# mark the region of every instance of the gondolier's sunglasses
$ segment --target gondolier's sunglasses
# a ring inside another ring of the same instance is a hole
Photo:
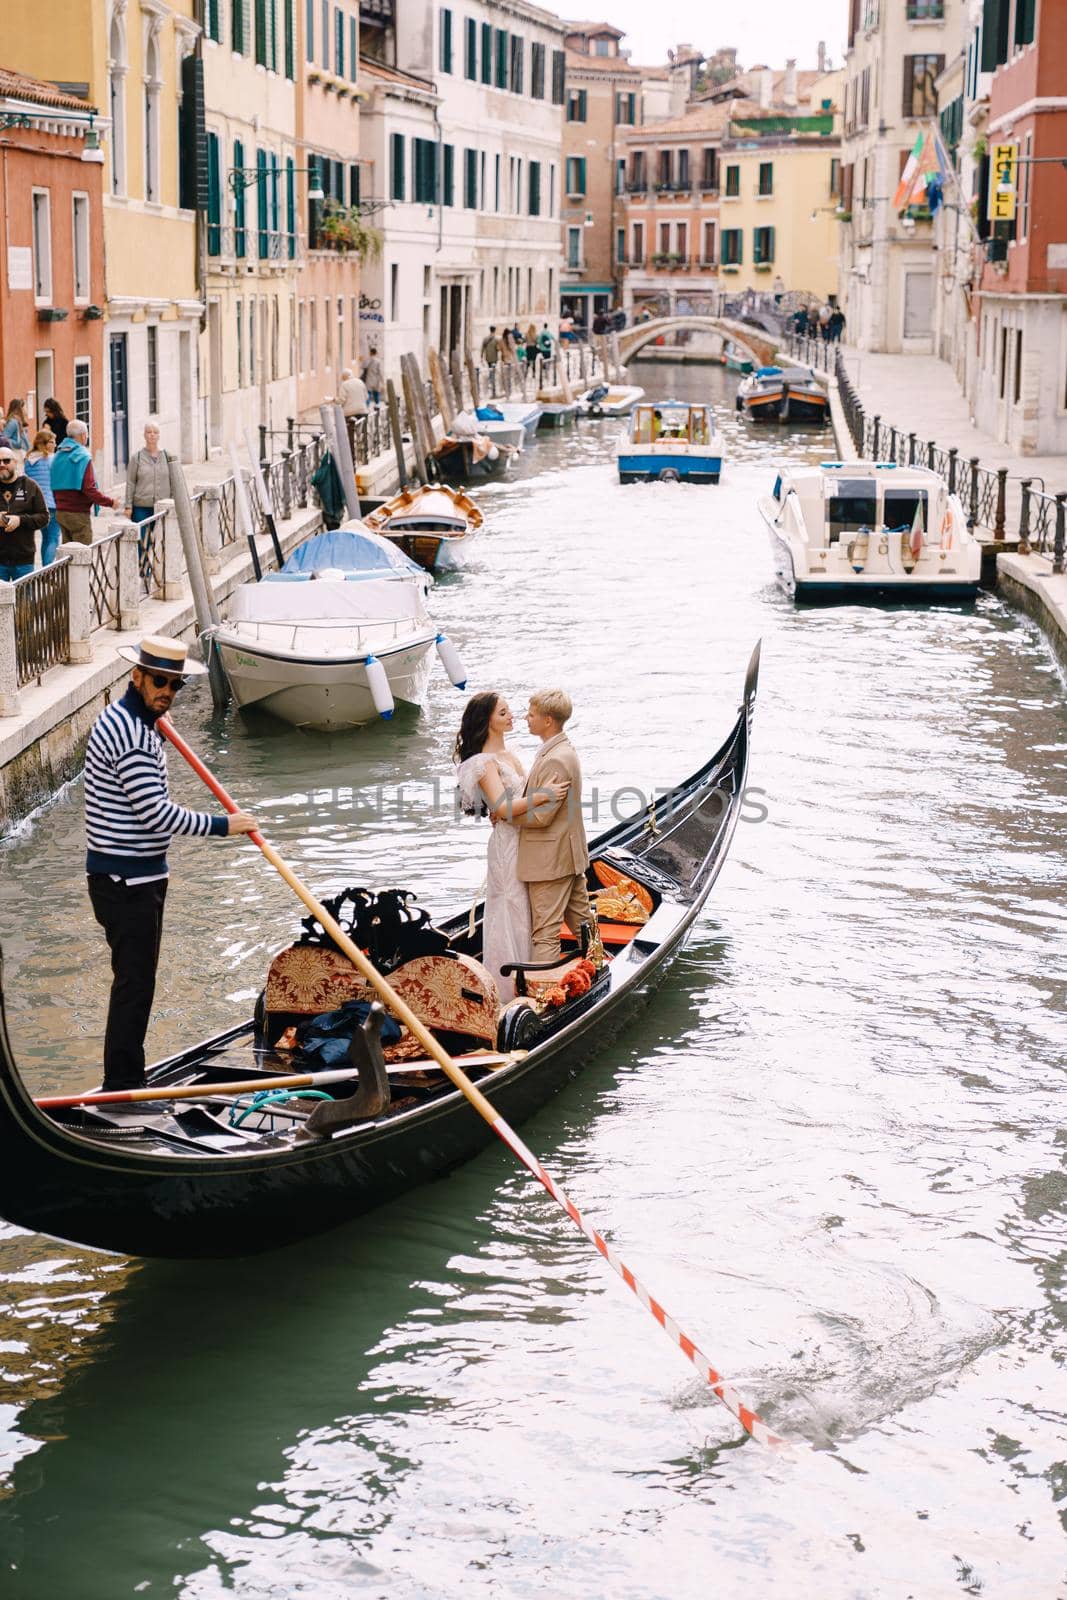
[[[169,686],[173,687],[175,694],[184,687],[188,680],[183,677],[177,677],[167,674],[148,672],[148,676],[153,686],[159,689]]]

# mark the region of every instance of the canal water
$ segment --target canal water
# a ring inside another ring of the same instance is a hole
[[[750,1403],[800,1446],[789,1460],[740,1439],[737,1427],[639,1305],[502,1149],[376,1213],[306,1245],[223,1264],[130,1263],[0,1228],[0,1592],[6,1600],[264,1597],[626,1596],[628,1600],[994,1596],[1038,1600],[1065,1595],[1064,1199],[1059,1103],[1065,1052],[1067,723],[1063,683],[1037,627],[990,596],[964,609],[798,608],[777,590],[757,505],[777,457],[813,462],[831,448],[822,435],[749,432],[733,413],[734,378],[715,369],[642,366],[645,388],[719,402],[729,461],[720,487],[618,486],[610,422],[537,438],[516,481],[484,490],[486,529],[475,564],[431,597],[479,689],[495,686],[520,708],[532,687],[565,684],[600,829],[700,763],[730,727],[752,645],[764,641],[746,821],[697,931],[646,1015],[523,1130],[529,1143]],[[176,722],[318,892],[364,883],[412,886],[434,911],[464,905],[480,887],[487,829],[454,813],[448,754],[463,700],[438,671],[425,713],[346,737],[307,736],[212,711],[203,688],[183,697]],[[75,783],[0,846],[0,928],[9,1023],[21,1069],[37,1093],[90,1082],[99,1059],[107,986],[105,950],[84,898],[81,783]],[[251,847],[220,841],[177,844],[151,1046],[157,1056],[247,1015],[273,950],[294,936],[301,910]],[[195,781],[171,759],[173,790],[196,805]]]

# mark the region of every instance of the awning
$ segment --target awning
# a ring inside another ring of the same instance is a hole
[[[559,291],[561,295],[613,294],[616,292],[613,284],[589,284],[569,285],[563,284]]]

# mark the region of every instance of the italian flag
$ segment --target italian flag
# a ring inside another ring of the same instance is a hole
[[[927,131],[919,133],[902,172],[893,200],[893,209],[898,212],[905,210],[909,205],[927,205],[927,176],[941,172],[941,167],[934,145],[931,133]]]

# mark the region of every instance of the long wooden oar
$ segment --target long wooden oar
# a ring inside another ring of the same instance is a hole
[[[87,1091],[81,1094],[40,1097],[33,1102],[41,1109],[52,1110],[86,1106],[107,1106],[167,1102],[182,1099],[218,1098],[267,1090],[314,1087],[353,1081],[357,1070],[350,1065],[344,1068],[235,1081],[186,1083],[113,1091]],[[498,1069],[526,1056],[526,1050],[506,1053],[471,1054],[456,1058],[468,1065],[490,1067]],[[386,1070],[390,1076],[402,1076],[439,1070],[436,1061],[418,1059],[399,1063],[387,1063]]]
[[[753,1412],[655,1298],[643,1286],[582,1214],[483,1094],[360,949],[256,829],[248,835],[351,962],[494,1131],[593,1244],[703,1376],[715,1394],[752,1437],[773,1448],[787,1444]],[[156,723],[157,730],[169,740],[229,813],[239,809],[227,792],[163,716]]]

